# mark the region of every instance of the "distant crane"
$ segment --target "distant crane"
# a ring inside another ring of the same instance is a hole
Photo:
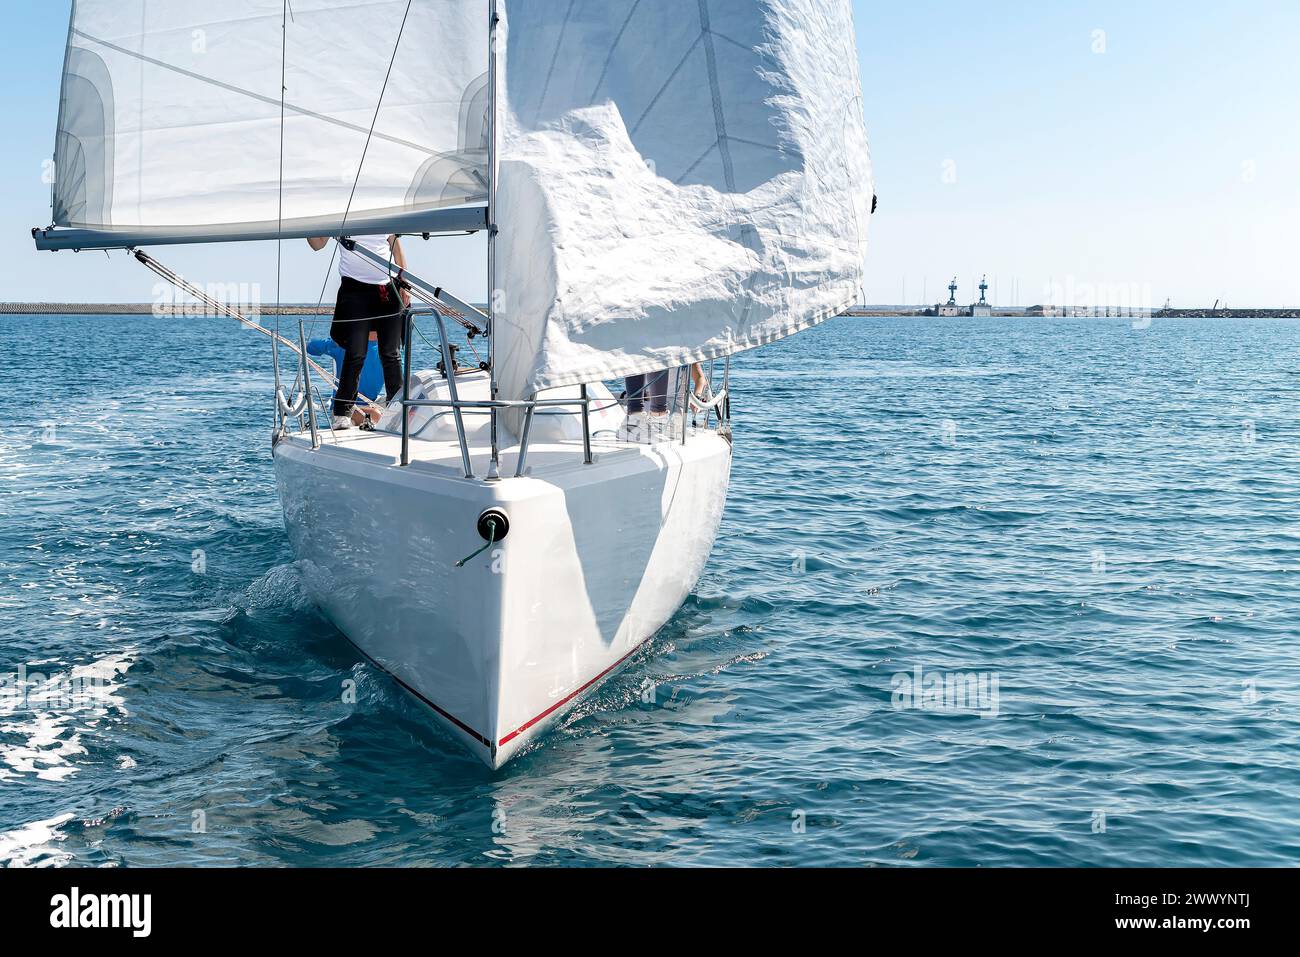
[[[957,280],[955,276],[948,287],[950,293],[950,297],[947,304],[956,306],[956,295],[958,288]]]
[[[982,279],[979,286],[980,294],[979,305],[987,305],[986,294],[989,287],[986,274]]]

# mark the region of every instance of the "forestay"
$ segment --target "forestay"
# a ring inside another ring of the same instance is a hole
[[[488,21],[486,0],[293,0],[287,5],[281,0],[77,0],[73,9],[63,80],[56,150],[53,222],[60,226],[113,231],[154,242],[262,238],[270,234],[337,233],[347,209],[348,231],[420,231],[438,220],[426,212],[485,200],[488,127]],[[283,165],[281,161],[281,91],[282,41],[284,54]]]
[[[498,255],[494,316],[497,366],[502,398],[525,398],[540,389],[683,365],[763,344],[833,316],[860,299],[873,184],[865,131],[850,1],[841,0],[504,0]]]

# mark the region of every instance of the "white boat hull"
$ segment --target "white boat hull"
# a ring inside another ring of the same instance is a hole
[[[283,436],[274,447],[275,470],[289,536],[317,602],[339,629],[371,659],[429,705],[444,725],[492,768],[499,767],[554,724],[660,628],[683,602],[703,571],[722,516],[732,457],[729,437],[703,430],[683,442],[606,446],[589,466],[570,447],[528,476],[490,481],[465,479],[444,464],[417,461],[399,468],[389,439],[312,446],[306,435]],[[455,564],[485,544],[476,527],[481,512],[499,507],[509,518],[506,538],[462,567]],[[529,458],[548,455],[539,447]]]

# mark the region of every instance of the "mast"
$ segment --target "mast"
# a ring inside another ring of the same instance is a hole
[[[487,229],[488,233],[487,271],[488,277],[488,358],[490,382],[490,397],[495,401],[498,397],[498,387],[496,361],[496,315],[499,298],[496,282],[497,266],[496,246],[497,234],[498,75],[497,34],[498,17],[496,0],[488,0],[489,29],[488,33],[489,113]],[[487,478],[491,480],[499,479],[498,411],[494,406],[490,417],[491,456]]]

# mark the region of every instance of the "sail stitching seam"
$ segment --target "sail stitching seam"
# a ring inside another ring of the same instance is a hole
[[[589,98],[594,101],[605,80],[610,66],[613,62],[615,54],[628,27],[632,18],[640,6],[641,0],[635,0],[611,45],[609,54],[602,68],[601,72]]]
[[[633,135],[637,132],[642,124],[685,65],[691,55],[705,37],[702,33],[693,43],[681,59],[647,106],[630,131]]]
[[[548,70],[546,79],[543,85],[539,99],[537,109],[539,116],[545,102],[563,41],[576,0],[570,0],[557,37],[556,43]]]

